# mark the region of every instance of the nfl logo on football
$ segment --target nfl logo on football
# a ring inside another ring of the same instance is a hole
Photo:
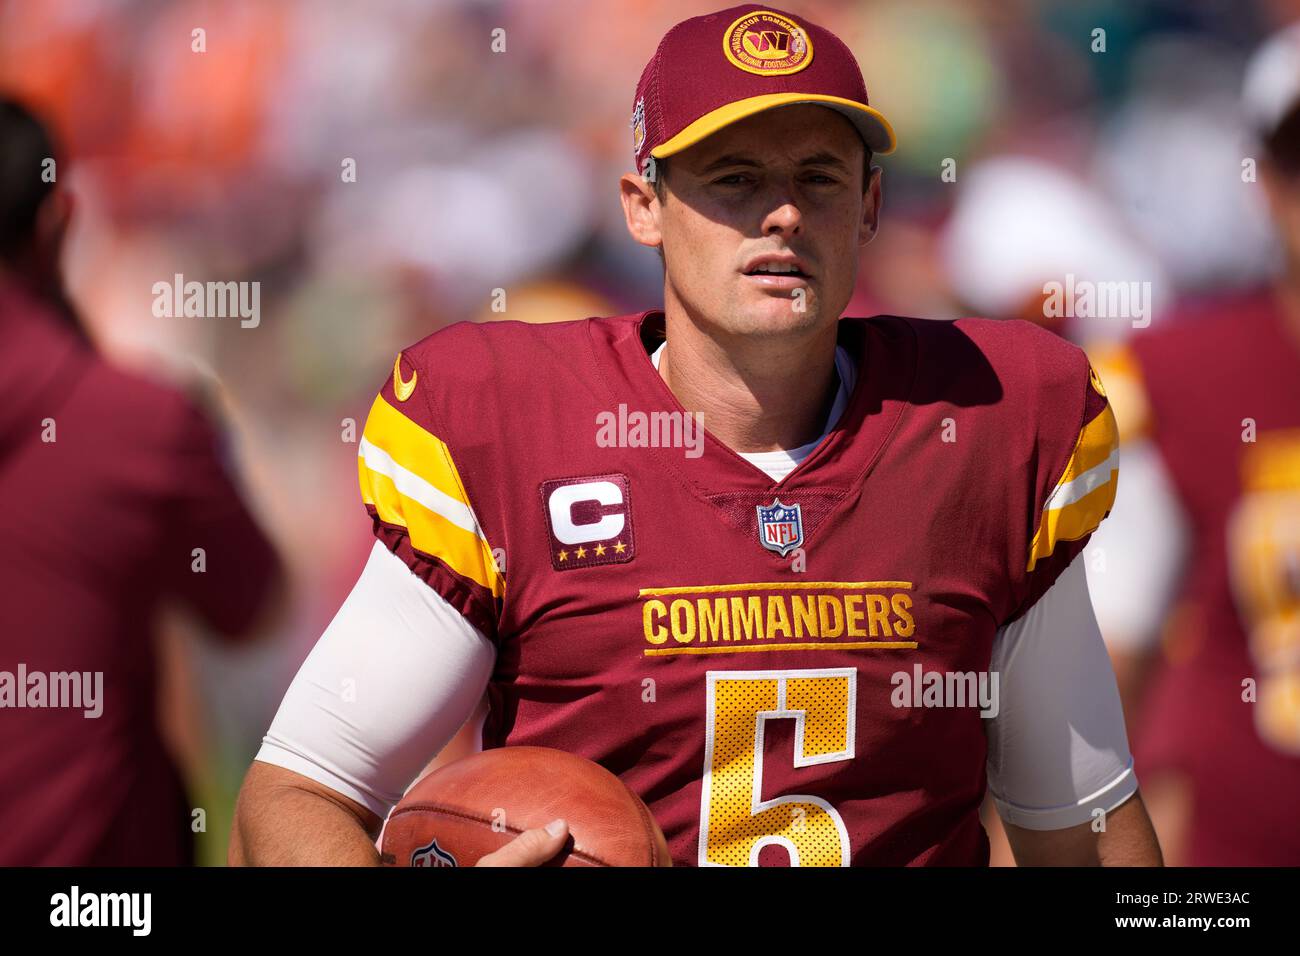
[[[453,855],[438,846],[436,838],[426,846],[416,849],[412,854],[410,867],[459,867]]]
[[[783,557],[803,544],[804,538],[800,504],[784,505],[777,497],[771,505],[757,507],[758,531],[760,541],[764,547],[777,553]]]

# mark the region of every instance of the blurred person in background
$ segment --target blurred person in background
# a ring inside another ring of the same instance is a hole
[[[63,170],[47,131],[22,105],[0,98],[0,401],[0,824],[0,865],[180,865],[193,862],[193,812],[158,725],[159,664],[155,642],[158,614],[173,603],[187,607],[227,641],[253,635],[277,602],[284,582],[280,559],[243,500],[229,472],[224,440],[195,395],[115,368],[99,355],[65,294],[59,262],[73,206],[71,197],[56,184]],[[54,691],[77,681],[77,695]]]
[[[1175,309],[1170,321],[1134,332],[1123,345],[1094,350],[1093,356],[1114,406],[1124,450],[1125,475],[1114,512],[1092,544],[1098,560],[1088,562],[1091,587],[1129,712],[1136,713],[1135,758],[1143,768],[1148,803],[1168,863],[1190,865],[1300,865],[1300,590],[1300,24],[1276,34],[1250,62],[1243,104],[1257,142],[1242,164],[1243,181],[1263,190],[1282,250],[1281,269],[1270,287],[1245,294],[1205,296]],[[1111,555],[1125,559],[1123,574],[1108,568]]]

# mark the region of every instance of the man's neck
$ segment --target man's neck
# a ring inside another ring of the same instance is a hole
[[[666,308],[665,322],[668,344],[660,357],[659,373],[685,410],[702,412],[704,428],[738,454],[791,449],[816,440],[822,433],[836,393],[838,379],[835,368],[836,324],[798,337],[715,336],[700,328],[682,311]]]

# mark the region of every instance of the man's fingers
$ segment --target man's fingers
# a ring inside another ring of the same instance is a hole
[[[477,866],[497,866],[522,867],[539,866],[553,858],[563,847],[568,837],[567,822],[558,818],[546,826],[525,831],[505,846],[479,860]]]

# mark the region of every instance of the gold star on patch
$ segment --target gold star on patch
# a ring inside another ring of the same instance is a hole
[[[568,552],[562,549],[558,554],[558,558],[561,562],[567,560]]]
[[[616,542],[615,549],[615,553],[622,554],[626,550],[626,546],[620,541]]]
[[[586,549],[580,546],[576,551],[576,556],[579,560],[586,556]]]
[[[597,556],[603,556],[606,550],[606,549],[602,544],[597,546],[594,550],[594,554]]]

